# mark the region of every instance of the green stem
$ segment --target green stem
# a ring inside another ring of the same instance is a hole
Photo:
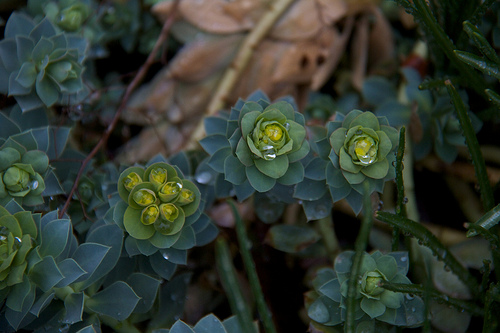
[[[106,316],[99,316],[99,320],[104,324],[109,327],[113,329],[114,332],[123,333],[141,333],[141,331],[127,320],[121,321],[119,321],[113,318]]]
[[[480,189],[481,197],[483,204],[484,210],[487,211],[491,210],[494,206],[493,191],[489,181],[485,163],[476,135],[467,112],[466,107],[450,80],[446,80],[445,83],[447,89],[455,108],[457,116],[459,120],[472,160]]]
[[[404,293],[415,294],[422,296],[429,295],[433,299],[437,301],[456,308],[460,310],[464,309],[471,314],[477,316],[483,316],[484,312],[482,308],[471,302],[456,298],[450,297],[438,291],[431,288],[416,284],[409,284],[387,283],[382,286],[386,289],[396,292]]]
[[[232,312],[236,315],[243,333],[255,333],[251,312],[240,288],[237,278],[235,270],[232,263],[232,259],[227,242],[224,238],[220,237],[216,241],[215,245],[216,263],[220,278],[231,308]]]
[[[262,320],[265,332],[272,333],[276,333],[276,329],[273,322],[271,313],[266,303],[256,270],[255,265],[248,246],[250,242],[247,236],[245,225],[232,201],[228,201],[235,217],[236,229],[240,252],[242,257],[244,266],[247,273],[251,289],[256,301],[257,309]]]
[[[416,10],[416,15],[418,15],[422,22],[422,28],[427,29],[436,41],[436,45],[438,45],[451,62],[460,72],[465,79],[464,81],[469,83],[469,86],[479,94],[484,96],[484,91],[486,87],[480,76],[472,69],[460,60],[454,52],[455,48],[454,44],[449,38],[432,13],[425,0],[414,0],[414,7]]]
[[[363,204],[364,208],[363,217],[360,230],[354,246],[356,252],[353,258],[348,285],[346,305],[347,311],[346,316],[345,333],[351,333],[356,331],[355,319],[355,312],[357,284],[359,279],[359,272],[363,256],[365,252],[369,237],[370,232],[373,222],[371,207],[371,201],[370,196],[368,193],[368,187],[365,182]]]
[[[462,266],[455,257],[439,240],[436,236],[421,224],[406,218],[393,214],[385,212],[377,212],[376,218],[393,226],[398,226],[402,231],[412,235],[419,240],[419,243],[429,248],[439,260],[444,262],[447,267],[468,287],[472,294],[476,294],[479,289],[479,285],[475,278],[470,274],[467,269]]]
[[[332,216],[330,215],[318,220],[318,226],[320,230],[327,252],[333,263],[334,259],[340,251],[340,247],[333,226]]]
[[[396,213],[401,216],[405,217],[407,216],[405,199],[405,195],[403,175],[403,170],[404,168],[403,161],[405,149],[405,128],[404,126],[400,128],[399,139],[399,144],[396,156],[395,178],[397,191]],[[399,241],[400,231],[398,227],[394,227],[392,234],[392,251],[397,251],[399,248]]]

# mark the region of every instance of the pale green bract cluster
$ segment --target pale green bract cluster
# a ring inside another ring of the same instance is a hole
[[[84,88],[82,81],[83,62],[87,46],[86,40],[79,36],[62,33],[45,17],[38,25],[29,17],[23,14],[14,12],[7,21],[4,38],[0,43],[0,92],[14,97],[21,108],[23,112],[33,110],[42,107],[49,107],[66,99],[70,99],[74,102],[78,93],[82,92]]]
[[[123,218],[123,228],[134,238],[138,240],[147,240],[154,246],[158,248],[167,248],[174,244],[179,237],[187,218],[191,216],[197,217],[200,213],[198,209],[200,204],[201,196],[200,192],[194,183],[186,179],[181,178],[172,166],[163,162],[157,162],[147,168],[137,167],[129,167],[121,173],[118,182],[118,193],[127,205]]]
[[[409,260],[407,252],[392,252],[384,255],[378,251],[371,254],[364,252],[359,272],[359,279],[356,284],[355,301],[355,319],[357,323],[367,320],[375,320],[397,326],[411,327],[420,325],[423,321],[424,311],[423,301],[418,297],[413,296],[388,290],[383,287],[383,283],[411,284],[410,280],[406,276],[408,270]],[[346,303],[352,263],[355,251],[346,251],[337,256],[333,269],[329,268],[319,271],[313,283],[315,290],[312,294],[314,301],[308,305],[308,316],[316,322],[326,326],[335,326],[345,321],[346,315]]]
[[[21,147],[17,150],[11,147],[5,147],[0,150],[0,204],[4,205],[9,201],[14,199],[20,203],[29,206],[35,206],[43,203],[42,193],[45,188],[45,184],[43,176],[49,167],[49,160],[45,152],[38,150],[27,151]]]
[[[207,137],[199,142],[210,156],[207,163],[215,171],[222,174],[225,181],[231,183],[238,198],[243,200],[255,192],[267,192],[274,188],[276,184],[287,185],[294,185],[302,181],[304,174],[304,168],[301,161],[309,152],[310,146],[306,138],[305,121],[303,115],[296,111],[292,101],[279,101],[271,104],[268,97],[258,90],[248,97],[246,101],[240,100],[231,110],[229,115],[222,113],[220,117],[209,117],[205,122]]]

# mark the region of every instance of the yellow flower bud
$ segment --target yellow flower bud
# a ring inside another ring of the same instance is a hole
[[[147,207],[142,211],[141,216],[141,222],[145,225],[149,225],[154,223],[158,218],[160,214],[160,213],[159,209],[157,205],[154,204]]]
[[[147,206],[153,204],[156,200],[156,198],[153,191],[146,189],[140,189],[133,194],[133,199],[138,205],[143,206]]]
[[[130,174],[126,176],[123,180],[124,187],[129,191],[131,191],[133,187],[142,182],[142,180],[140,176],[136,173],[135,172],[131,172]]]
[[[162,218],[165,220],[172,222],[177,218],[179,214],[179,210],[178,209],[175,205],[170,203],[165,203],[167,204],[161,204],[160,206],[160,210]]]

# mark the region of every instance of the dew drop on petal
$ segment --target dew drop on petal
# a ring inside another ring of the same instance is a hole
[[[212,179],[212,175],[210,172],[206,171],[200,173],[195,176],[196,181],[201,184],[208,184]]]
[[[30,186],[31,190],[34,190],[38,188],[39,184],[40,183],[36,180],[35,180],[31,182]]]

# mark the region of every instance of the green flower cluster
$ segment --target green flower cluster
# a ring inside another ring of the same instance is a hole
[[[146,169],[137,166],[128,168],[121,173],[118,182],[118,192],[120,196],[128,205],[123,215],[123,227],[132,237],[138,240],[149,240],[151,244],[158,248],[167,248],[178,238],[188,216],[196,215],[200,204],[201,194],[195,184],[186,179],[182,179],[171,165],[163,162],[158,162],[151,165]]]
[[[33,14],[42,14],[64,31],[73,32],[79,31],[89,18],[92,11],[90,0],[60,0],[56,1],[52,0],[29,0],[27,6],[28,11]]]
[[[45,188],[45,184],[43,176],[47,170],[49,165],[49,160],[47,155],[42,151],[37,150],[25,151],[21,149],[17,150],[10,147],[5,147],[0,150],[0,204],[4,205],[10,200],[15,199],[18,203],[30,206],[38,205],[43,203],[42,193]]]
[[[37,239],[37,228],[30,212],[19,212],[13,215],[8,212],[4,207],[0,206],[0,304],[7,296],[11,287],[23,282],[23,277],[27,268],[27,263],[26,258],[33,246],[32,240]]]
[[[331,162],[326,169],[326,180],[332,191],[336,201],[346,197],[352,202],[360,202],[364,189],[363,183],[368,182],[369,193],[376,191],[382,192],[385,181],[395,178],[394,167],[392,163],[395,159],[394,152],[398,145],[399,134],[397,130],[389,125],[385,117],[377,117],[373,113],[354,110],[345,115],[336,114],[335,120],[327,125],[328,131],[328,138],[331,148],[329,158]]]
[[[410,280],[406,277],[409,259],[406,252],[394,252],[384,255],[378,251],[371,254],[363,253],[355,296],[355,318],[358,322],[374,319],[398,326],[418,326],[423,322],[424,310],[423,302],[420,298],[383,289],[383,283],[390,283],[411,284]],[[308,307],[308,316],[317,323],[328,326],[334,326],[344,322],[346,315],[346,302],[354,251],[347,251],[340,254],[335,260],[334,269],[324,269],[319,272],[313,283],[315,291],[309,294],[315,299]]]
[[[0,43],[0,92],[14,97],[24,112],[42,107],[49,107],[69,97],[74,101],[77,93],[83,91],[84,87],[82,83],[83,60],[87,45],[85,39],[64,33],[60,33],[47,17],[37,24],[29,17],[23,14],[14,12],[7,22],[5,29],[5,37]]]
[[[201,145],[211,156],[207,163],[216,171],[224,175],[224,180],[232,184],[239,198],[241,193],[251,195],[255,190],[259,192],[266,192],[270,190],[278,183],[285,185],[294,185],[301,181],[304,175],[304,169],[300,161],[309,153],[309,143],[305,140],[306,134],[304,117],[300,113],[296,112],[293,105],[286,101],[281,101],[271,104],[264,94],[257,92],[250,96],[248,101],[240,100],[232,109],[230,114],[227,118],[217,117],[211,117],[205,121],[207,137],[200,141]]]

